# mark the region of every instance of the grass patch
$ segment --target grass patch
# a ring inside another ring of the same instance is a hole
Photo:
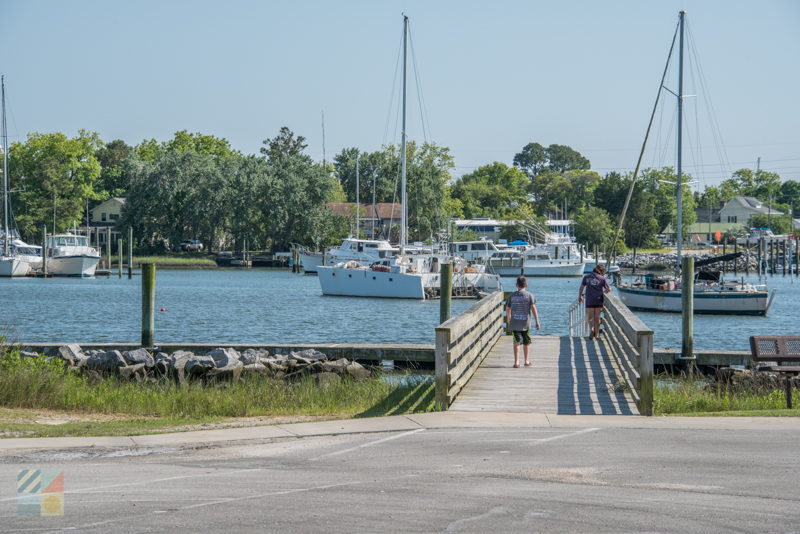
[[[730,416],[800,416],[800,409],[796,408],[790,410],[786,409],[786,399],[783,390],[776,390],[766,394],[753,393],[741,390],[734,392],[720,384],[707,384],[703,381],[689,378],[678,380],[659,381],[654,384],[654,413],[659,415]],[[800,394],[796,389],[793,393],[794,406],[800,405]]]
[[[399,380],[387,380],[381,375],[358,381],[345,376],[339,381],[320,387],[310,375],[293,381],[251,374],[236,382],[203,383],[198,382],[181,385],[167,378],[141,383],[112,378],[96,381],[74,371],[66,370],[60,360],[42,358],[20,358],[16,351],[6,350],[0,359],[0,406],[9,409],[48,410],[65,413],[98,414],[112,414],[118,417],[111,421],[70,422],[58,425],[61,429],[0,416],[0,433],[29,432],[38,428],[35,435],[87,435],[139,433],[162,428],[245,417],[309,416],[330,417],[362,417],[433,411],[434,381],[432,376],[408,376]]]

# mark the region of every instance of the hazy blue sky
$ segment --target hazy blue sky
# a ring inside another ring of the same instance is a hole
[[[526,142],[568,144],[590,158],[595,171],[626,170],[634,166],[680,8],[686,10],[730,165],[721,167],[707,118],[701,112],[696,120],[691,114],[705,99],[687,100],[688,169],[712,185],[734,169],[753,166],[760,155],[763,169],[778,171],[784,179],[800,179],[800,0],[730,1],[410,1],[81,1],[0,0],[0,71],[6,75],[10,134],[19,140],[30,132],[62,131],[72,136],[81,128],[97,131],[106,142],[118,137],[133,145],[145,138],[167,139],[183,128],[227,138],[235,148],[252,154],[284,124],[308,139],[310,155],[322,159],[321,114],[324,110],[327,157],[351,145],[370,151],[397,140],[390,103],[401,34],[401,12],[410,15],[414,48],[433,141],[452,148],[458,175],[495,160],[509,163]],[[646,164],[672,164],[675,150],[661,137]],[[415,88],[409,103],[409,137],[422,140]],[[674,107],[672,101],[659,122],[666,138]],[[687,92],[695,95],[697,84],[687,79]]]

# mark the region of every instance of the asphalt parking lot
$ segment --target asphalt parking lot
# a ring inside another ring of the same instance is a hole
[[[503,425],[492,428],[490,421],[479,426],[423,427],[393,431],[148,446],[5,450],[0,458],[0,512],[4,532],[273,532],[672,532],[797,532],[800,527],[800,495],[796,424],[787,428],[704,428],[658,427],[634,428],[584,425],[565,428]],[[14,480],[20,468],[64,470],[64,517],[19,517]]]

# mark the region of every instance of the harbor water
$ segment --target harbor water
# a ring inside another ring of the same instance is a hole
[[[163,269],[157,273],[155,342],[245,343],[432,343],[439,316],[439,302],[390,299],[374,299],[322,296],[317,278],[278,270],[246,269],[179,270]],[[131,279],[116,276],[85,279],[63,278],[37,279],[0,279],[0,335],[14,342],[139,342],[141,283],[138,273]],[[748,350],[749,335],[786,335],[799,333],[796,304],[800,299],[800,280],[793,277],[774,276],[767,279],[770,289],[777,289],[777,296],[767,317],[737,316],[695,316],[695,348],[713,350]],[[535,294],[542,325],[541,335],[568,335],[567,308],[577,298],[580,278],[530,278],[530,290]],[[646,324],[655,330],[655,348],[680,348],[680,314],[637,312]],[[453,314],[459,313],[474,304],[475,300],[453,300]],[[514,278],[504,278],[506,290],[514,290]]]

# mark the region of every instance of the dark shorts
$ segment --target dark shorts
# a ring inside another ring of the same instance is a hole
[[[528,330],[525,331],[512,331],[514,339],[514,343],[517,344],[521,343],[525,345],[531,345],[531,340]]]
[[[586,305],[586,308],[589,309],[603,308],[603,304],[602,303],[600,304]]]

